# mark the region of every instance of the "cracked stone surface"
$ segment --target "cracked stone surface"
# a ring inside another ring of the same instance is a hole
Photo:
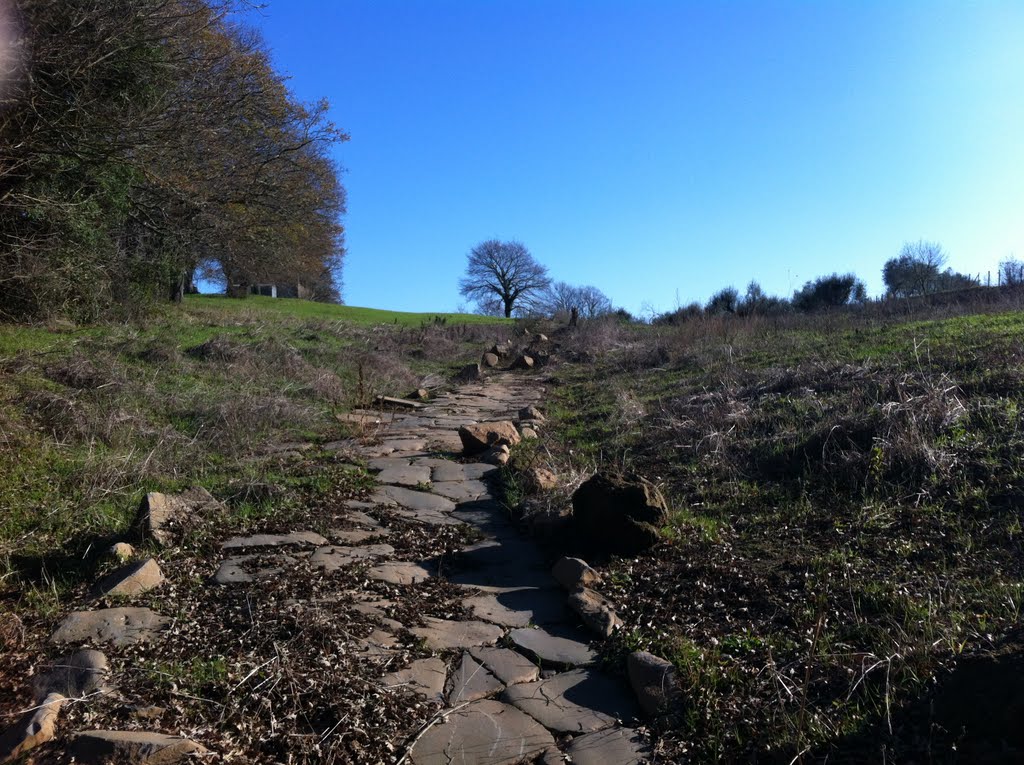
[[[431,576],[430,572],[419,564],[407,562],[388,562],[371,567],[366,574],[369,578],[393,584],[411,584],[424,581]]]
[[[449,676],[446,686],[446,698],[449,706],[455,706],[461,703],[473,701],[495,695],[504,690],[505,686],[467,652],[462,655],[461,659]]]
[[[565,634],[556,634],[544,628],[520,628],[511,631],[508,636],[516,646],[528,654],[535,656],[543,662],[558,665],[578,666],[590,664],[596,659],[596,653],[592,650],[584,639],[580,639],[568,632],[559,630]]]
[[[500,680],[507,685],[531,682],[538,679],[540,670],[538,666],[518,652],[506,648],[486,647],[475,647],[470,649],[470,655],[483,664]]]
[[[296,559],[286,556],[282,556],[270,559],[271,563],[263,556],[257,555],[245,555],[225,558],[212,578],[213,582],[221,585],[247,583],[277,575],[284,571],[283,566],[278,564],[294,564]],[[254,566],[253,562],[263,559],[265,562],[263,566]]]
[[[423,484],[429,484],[431,480],[431,468],[422,466],[407,465],[400,467],[392,467],[382,470],[377,476],[377,480],[382,484],[414,487]]]
[[[322,568],[326,571],[334,571],[353,564],[365,562],[369,559],[378,558],[393,554],[395,552],[393,546],[386,544],[374,544],[362,546],[326,546],[318,548],[310,558],[310,565]]]
[[[269,534],[260,534],[249,536],[233,537],[221,545],[223,549],[293,546],[319,546],[327,544],[328,540],[316,532],[308,531],[297,531],[279,535]]]
[[[517,765],[540,755],[555,743],[551,734],[532,718],[512,706],[493,700],[479,700],[453,712],[442,722],[433,726],[416,741],[410,753],[410,761],[416,765]]]
[[[575,737],[567,750],[573,765],[640,765],[647,762],[643,740],[634,730],[627,728],[613,728]]]
[[[566,733],[588,733],[611,727],[619,720],[627,721],[636,717],[639,710],[629,690],[613,678],[601,672],[584,669],[564,672],[544,680],[511,686],[502,695],[501,699],[516,706],[551,730]]]
[[[431,513],[449,513],[455,510],[455,503],[448,499],[427,492],[419,491],[397,486],[382,486],[372,495],[371,500],[383,505],[398,505],[409,510]]]
[[[422,696],[429,701],[443,703],[447,668],[445,662],[438,658],[435,657],[413,661],[407,668],[385,675],[381,682],[387,689],[406,688]]]
[[[435,650],[441,650],[455,648],[465,648],[483,645],[492,645],[503,636],[505,630],[495,625],[479,621],[454,621],[425,616],[426,626],[410,628],[411,633],[424,639],[428,647]]]
[[[93,595],[97,597],[112,596],[128,596],[140,594],[156,588],[163,583],[164,577],[157,561],[153,558],[149,558],[118,569],[100,581],[93,589]]]
[[[110,608],[91,611],[83,611],[73,612],[62,620],[51,637],[51,641],[57,643],[82,643],[91,641],[97,643],[110,643],[115,646],[122,646],[145,641],[152,641],[171,621],[148,608]]]

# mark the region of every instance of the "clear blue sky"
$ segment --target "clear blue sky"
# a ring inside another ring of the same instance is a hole
[[[405,310],[452,310],[462,302],[456,287],[470,247],[486,238],[519,238],[558,280],[596,286],[629,311],[666,310],[756,278],[769,293],[788,294],[806,280],[831,271],[854,271],[878,294],[881,266],[906,240],[928,239],[942,243],[955,270],[983,274],[1010,254],[1024,259],[1024,2],[684,2],[674,0],[271,0],[265,9],[246,18],[263,32],[276,64],[300,99],[329,98],[334,121],[352,136],[338,151],[349,199],[344,297],[348,304]]]

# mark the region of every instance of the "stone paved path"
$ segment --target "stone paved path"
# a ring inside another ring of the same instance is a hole
[[[463,605],[472,618],[454,620],[425,617],[422,624],[404,625],[385,616],[390,601],[362,592],[358,609],[374,617],[379,627],[362,642],[360,658],[382,668],[381,687],[395,693],[415,693],[444,707],[416,736],[405,760],[416,765],[490,765],[569,762],[620,765],[645,762],[642,739],[633,727],[642,715],[627,684],[593,666],[596,656],[577,616],[566,607],[566,594],[550,574],[550,564],[536,544],[518,531],[494,496],[492,483],[498,469],[489,464],[460,462],[461,443],[457,431],[461,425],[493,420],[516,420],[520,409],[540,402],[544,391],[536,381],[508,374],[494,376],[485,384],[469,384],[407,413],[354,412],[346,417],[376,431],[373,439],[339,441],[329,447],[354,451],[366,459],[380,483],[368,502],[347,502],[345,520],[355,527],[330,533],[331,539],[301,528],[289,534],[236,537],[223,543],[223,558],[210,586],[252,587],[301,560],[330,572],[351,566],[364,567],[368,578],[403,587],[440,575],[465,589]],[[439,573],[434,562],[399,559],[388,541],[389,531],[374,514],[379,509],[427,527],[470,523],[484,538],[463,550],[456,568]],[[105,636],[116,643],[150,638],[165,622],[147,609],[109,609],[104,612],[73,614],[53,638],[68,641],[87,635]],[[408,627],[436,656],[401,666],[398,633]]]

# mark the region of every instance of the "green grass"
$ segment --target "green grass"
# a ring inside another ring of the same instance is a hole
[[[675,663],[686,689],[682,713],[665,732],[666,741],[702,761],[791,761],[803,751],[810,760],[875,761],[884,747],[894,761],[919,757],[922,745],[939,751],[951,741],[919,719],[930,689],[965,655],[983,654],[1020,624],[1024,571],[1019,503],[1024,489],[1024,313],[1014,311],[921,321],[821,316],[778,323],[719,319],[674,326],[625,329],[585,364],[561,367],[548,409],[556,459],[624,468],[654,479],[673,506],[662,547],[649,559],[612,562],[607,572],[608,592],[622,607],[626,630],[611,641],[611,654],[638,648],[659,651]]]
[[[295,299],[254,296],[238,299],[209,295],[190,295],[185,298],[185,308],[199,316],[211,311],[236,314],[254,311],[279,314],[298,319],[312,319],[328,321],[342,321],[365,325],[376,325],[385,324],[409,327],[418,327],[433,323],[462,324],[504,324],[514,322],[509,319],[474,314],[435,312],[417,313],[322,303]]]

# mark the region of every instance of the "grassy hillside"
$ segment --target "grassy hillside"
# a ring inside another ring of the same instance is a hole
[[[214,297],[190,297],[181,308],[165,307],[132,325],[48,326],[0,325],[0,592],[8,608],[57,606],[62,592],[76,584],[88,550],[95,553],[102,540],[125,529],[143,492],[202,484],[230,503],[240,524],[268,512],[267,487],[287,486],[295,471],[283,470],[277,452],[288,443],[313,444],[314,450],[347,432],[332,414],[357,406],[371,405],[377,394],[407,395],[429,375],[440,381],[512,328],[509,322],[474,316],[402,313],[265,298],[238,301]]]
[[[1009,312],[905,323],[822,317],[789,324],[721,318],[694,321],[675,328],[590,327],[573,342],[581,364],[562,366],[551,409],[562,450],[557,457],[563,475],[585,477],[600,465],[638,473],[658,483],[674,509],[663,543],[649,558],[608,562],[609,592],[621,606],[626,625],[606,650],[611,658],[641,647],[672,659],[684,684],[683,700],[664,733],[669,760],[688,751],[698,761],[972,761],[1022,744],[1009,699],[1020,680],[1018,631],[1024,597],[1024,549],[1020,510],[1024,489],[1024,313]]]

